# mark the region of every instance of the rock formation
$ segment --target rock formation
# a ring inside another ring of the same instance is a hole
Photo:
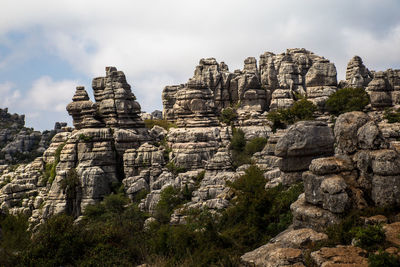
[[[50,144],[51,138],[57,133],[63,131],[62,127],[66,127],[66,123],[61,123],[57,122],[53,130],[41,132],[25,127],[25,115],[9,114],[7,108],[4,109],[0,109],[0,164],[16,164],[24,162],[29,162],[42,154]]]

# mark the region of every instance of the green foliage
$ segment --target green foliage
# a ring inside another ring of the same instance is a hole
[[[145,119],[144,121],[146,128],[151,129],[156,125],[161,127],[165,129],[165,130],[169,130],[171,128],[177,128],[177,126],[176,124],[166,120],[160,119]]]
[[[369,225],[365,227],[357,227],[353,229],[352,230],[353,233],[356,241],[355,244],[360,247],[367,250],[368,251],[376,250],[381,245],[385,242],[385,234],[381,225]]]
[[[17,262],[18,258],[17,255],[26,249],[30,243],[30,234],[27,229],[28,229],[28,217],[21,214],[14,216],[7,214],[0,214],[0,226],[1,230],[0,245],[0,266],[13,266],[13,262]]]
[[[249,155],[252,155],[263,150],[268,140],[267,138],[261,137],[256,137],[247,142],[244,149],[244,152]]]
[[[266,242],[271,238],[288,227],[292,221],[292,217],[290,211],[290,204],[296,200],[298,196],[303,190],[302,184],[297,184],[286,190],[282,185],[268,190],[264,189],[266,182],[262,171],[255,166],[252,166],[246,170],[244,175],[238,179],[233,183],[227,183],[234,191],[237,196],[233,206],[227,209],[222,218],[223,232],[224,236],[235,241],[240,248],[253,248]]]
[[[183,167],[178,166],[172,161],[171,161],[167,163],[165,167],[171,172],[174,174],[178,174],[181,173],[186,172],[186,169]]]
[[[163,189],[161,193],[159,202],[157,204],[155,211],[155,217],[159,222],[166,223],[170,222],[170,217],[174,209],[181,205],[190,200],[192,195],[192,191],[186,185],[183,190],[179,190],[173,187],[174,186],[169,186]]]
[[[75,169],[73,168],[71,168],[67,173],[66,178],[61,181],[61,189],[65,192],[67,199],[74,199],[76,196],[76,188],[79,184],[79,179]]]
[[[400,122],[400,109],[393,111],[388,108],[386,108],[384,113],[384,117],[388,122],[389,123],[395,123]]]
[[[355,111],[362,111],[369,103],[369,98],[367,94],[364,89],[360,88],[344,88],[339,90],[330,96],[326,102],[325,106],[328,111],[333,114],[337,115],[348,112]]]
[[[246,142],[244,133],[241,129],[233,128],[233,132],[230,145],[229,147],[231,151],[232,165],[235,169],[240,166],[246,164],[251,164],[251,157],[253,154],[262,150],[267,142],[267,139],[262,137],[257,137],[250,140],[250,141]]]
[[[64,147],[67,144],[65,143],[61,143],[57,148],[54,155],[54,162],[52,163],[46,163],[45,168],[43,175],[43,180],[41,181],[45,184],[52,184],[56,176],[56,168],[59,162],[60,162],[60,158],[61,152]]]
[[[87,142],[91,141],[93,138],[92,136],[88,136],[82,133],[79,135],[79,140],[81,140]]]
[[[231,125],[237,118],[238,117],[236,109],[231,107],[228,107],[222,110],[220,115],[219,118],[220,121],[228,125]]]
[[[243,150],[246,144],[245,135],[242,129],[233,128],[233,131],[230,145],[230,149],[238,152],[244,151]]]
[[[378,254],[370,254],[368,258],[369,267],[400,267],[400,259],[398,256],[394,255],[390,255],[389,253],[381,251],[380,250]]]
[[[318,109],[312,102],[302,98],[294,103],[293,106],[287,109],[281,109],[276,111],[272,111],[267,114],[267,119],[273,123],[272,127],[274,131],[279,128],[285,128],[287,125],[292,124],[298,121],[307,120],[314,120],[314,112]]]

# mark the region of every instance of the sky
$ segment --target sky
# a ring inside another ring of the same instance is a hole
[[[400,0],[394,0],[196,0],[112,0],[1,0],[0,19],[0,108],[8,107],[10,113],[26,114],[26,126],[39,130],[52,129],[56,121],[65,121],[72,125],[71,120],[65,108],[71,100],[77,85],[84,85],[91,96],[91,82],[93,78],[105,75],[105,66],[114,66],[123,71],[133,91],[142,107],[142,111],[151,112],[156,109],[162,110],[161,93],[164,86],[185,83],[193,74],[194,69],[201,58],[213,57],[228,64],[231,71],[242,68],[244,59],[250,56],[257,57],[267,51],[282,53],[288,48],[305,48],[335,63],[338,73],[338,80],[344,79],[347,62],[355,55],[359,55],[370,70],[400,69]]]

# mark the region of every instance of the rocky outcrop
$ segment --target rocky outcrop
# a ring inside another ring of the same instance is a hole
[[[139,128],[144,127],[143,121],[140,118],[141,108],[134,95],[131,91],[130,86],[127,82],[124,73],[121,71],[117,71],[116,67],[106,67],[106,76],[93,79],[92,85],[96,102],[98,106],[98,114],[107,127],[124,128]]]
[[[310,164],[313,159],[333,154],[333,148],[334,138],[331,128],[322,122],[312,121],[300,121],[291,126],[280,138],[274,146],[274,153],[276,157],[280,157],[279,164],[279,172],[275,171],[266,173],[269,180],[267,184],[267,188],[273,187],[281,183],[284,185],[289,185],[301,180],[302,172],[308,170]],[[266,149],[271,149],[271,144],[267,144]]]
[[[26,163],[34,160],[36,157],[41,156],[50,144],[52,137],[57,133],[65,130],[66,124],[57,122],[53,130],[40,132],[41,131],[36,131],[31,128],[25,127],[25,115],[9,114],[7,108],[5,109],[0,109],[0,164],[11,164]]]
[[[349,62],[347,66],[346,73],[346,80],[342,84],[343,87],[362,88],[366,88],[370,81],[372,80],[373,76],[372,74],[366,67],[363,63],[362,59],[358,56],[354,56]]]
[[[239,117],[239,121],[251,114],[262,120],[262,114],[266,111],[290,107],[297,98],[296,93],[307,97],[322,109],[326,100],[337,88],[336,69],[333,63],[304,49],[288,49],[285,53],[277,55],[267,52],[260,56],[259,65],[254,57],[245,58],[243,69],[230,73],[225,63],[219,63],[213,58],[201,59],[195,71],[194,75],[187,84],[165,87],[162,94],[164,109],[164,119],[177,121],[179,126],[194,127],[219,124],[215,119],[225,107],[236,106]],[[253,120],[256,125],[259,121]]]
[[[301,250],[313,243],[325,240],[328,238],[325,234],[316,232],[312,229],[302,228],[304,229],[292,230],[287,230],[274,238],[267,244],[256,249],[241,256],[241,263],[245,266],[267,267],[288,266],[306,266],[305,253]]]

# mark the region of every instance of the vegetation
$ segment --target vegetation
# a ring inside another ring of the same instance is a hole
[[[267,119],[271,121],[273,125],[272,124],[273,131],[279,128],[285,128],[287,125],[292,124],[298,121],[307,120],[314,120],[314,113],[318,108],[312,102],[302,98],[294,103],[292,107],[285,109],[281,109],[276,111],[272,111],[267,114]]]
[[[61,143],[57,148],[54,155],[54,162],[52,163],[47,163],[45,167],[45,170],[43,174],[43,178],[42,182],[45,184],[52,184],[56,176],[56,167],[60,161],[60,158],[61,152],[64,147],[66,143]]]
[[[357,227],[352,230],[355,240],[355,244],[360,247],[367,250],[368,251],[372,251],[378,249],[380,245],[382,245],[385,241],[385,234],[383,230],[381,225],[369,225],[367,226],[361,227]]]
[[[391,110],[388,108],[386,108],[384,113],[384,117],[388,122],[389,123],[395,123],[400,122],[400,109],[395,110]]]
[[[330,96],[326,102],[325,106],[328,111],[333,114],[337,115],[348,112],[355,111],[362,111],[369,103],[369,98],[367,94],[364,89],[360,88],[344,88],[339,90]]]
[[[232,164],[235,169],[240,166],[246,164],[251,164],[251,157],[253,154],[262,150],[267,142],[267,138],[262,137],[258,137],[254,138],[247,142],[246,141],[244,132],[241,129],[233,128],[233,132],[231,140],[230,147],[232,159]]]
[[[94,137],[86,135],[82,133],[79,135],[79,140],[81,140],[87,142],[91,141],[93,138]]]
[[[369,267],[384,267],[382,266],[389,267],[400,267],[400,260],[399,256],[395,255],[390,255],[389,253],[381,251],[380,251],[376,254],[370,254],[369,258],[368,256]]]
[[[233,122],[237,119],[238,115],[235,108],[229,107],[226,108],[222,110],[220,115],[219,118],[220,121],[228,125],[232,125]]]
[[[172,161],[171,161],[167,163],[165,167],[171,172],[174,174],[178,174],[181,173],[186,172],[186,169],[183,167],[177,165]]]
[[[156,125],[161,127],[165,129],[165,130],[169,130],[171,128],[176,128],[177,126],[176,124],[166,120],[160,119],[145,119],[144,121],[146,128],[151,129]]]
[[[187,201],[192,194],[187,187],[180,191],[169,186],[162,191],[160,201],[157,207],[157,221],[149,224],[144,229],[144,222],[148,215],[140,211],[136,205],[131,203],[121,194],[111,194],[98,204],[89,206],[85,210],[83,219],[76,223],[72,217],[67,215],[59,215],[52,217],[39,227],[33,237],[27,230],[28,225],[26,217],[16,217],[4,214],[0,218],[2,233],[0,240],[0,266],[129,266],[147,263],[159,266],[238,266],[240,255],[263,244],[270,238],[286,228],[291,222],[290,205],[298,196],[302,190],[301,183],[290,188],[280,187],[264,191],[265,180],[260,170],[252,165],[238,181],[229,184],[236,195],[233,205],[219,215],[214,214],[205,209],[195,209],[187,210],[187,223],[183,225],[169,225],[169,217],[172,211]]]

